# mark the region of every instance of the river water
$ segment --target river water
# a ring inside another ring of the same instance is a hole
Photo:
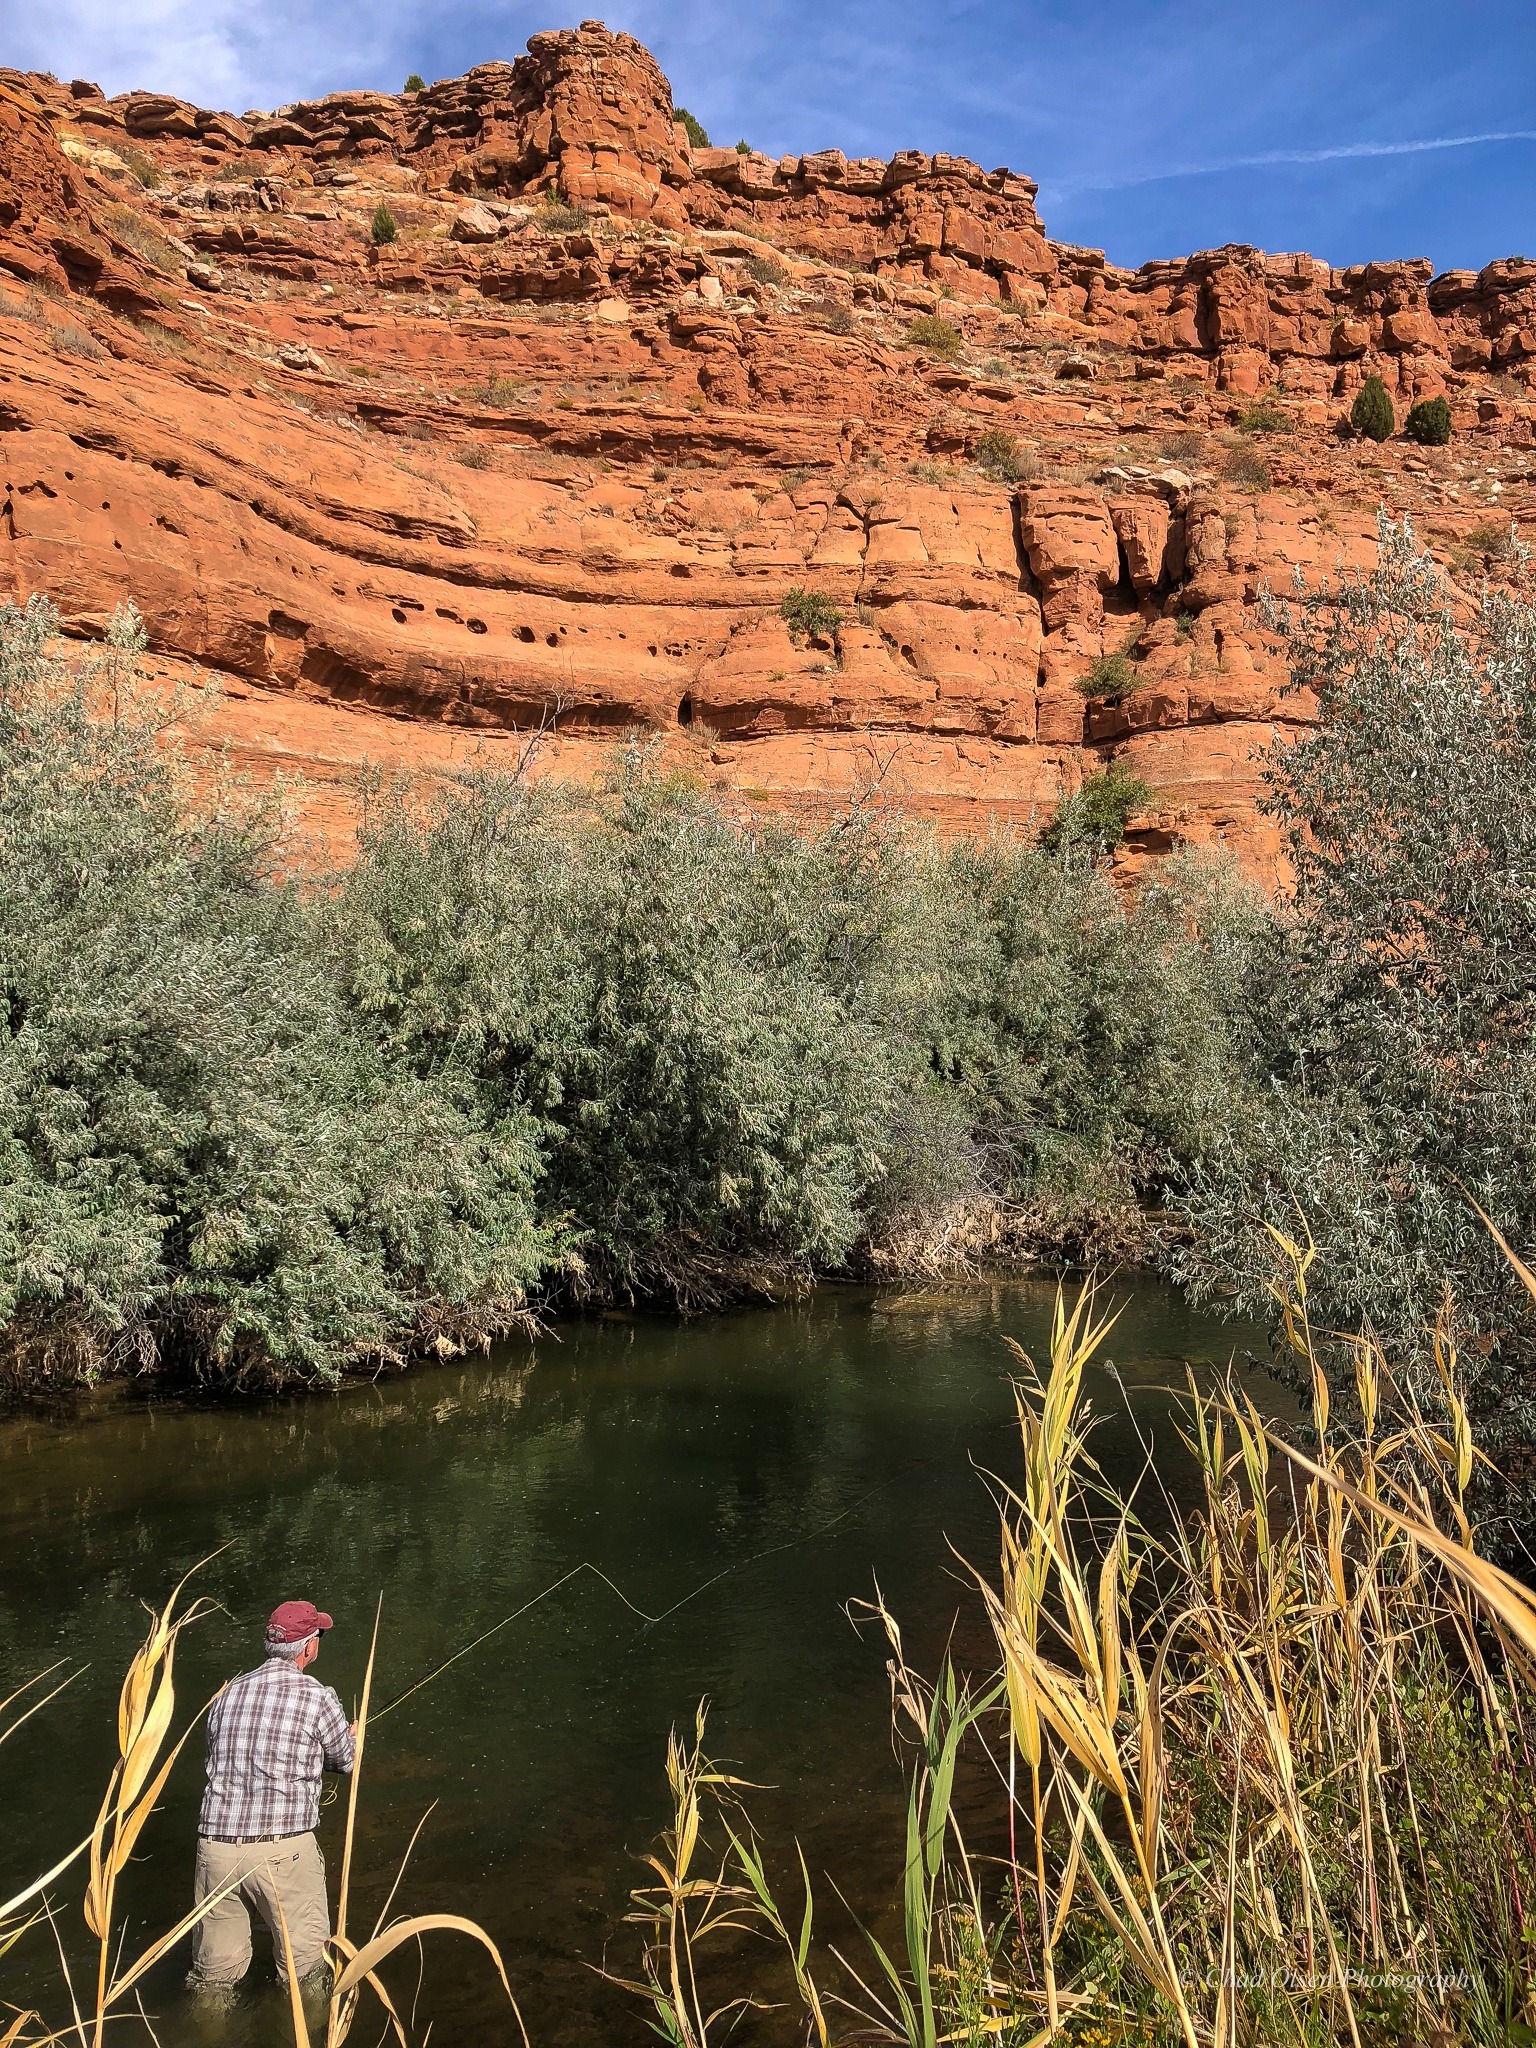
[[[0,1899],[87,1833],[111,1763],[117,1686],[152,1603],[212,1551],[195,1585],[222,1608],[185,1634],[178,1660],[178,1719],[258,1658],[261,1622],[278,1599],[310,1596],[337,1618],[316,1672],[354,1702],[376,1600],[384,1600],[375,1704],[386,1701],[584,1559],[601,1567],[650,1623],[586,1573],[532,1608],[377,1723],[369,1744],[353,1925],[373,1922],[416,1822],[431,1808],[394,1910],[453,1910],[480,1919],[501,1946],[536,2048],[646,2039],[639,2009],[595,1975],[595,1964],[633,1972],[636,1932],[621,1924],[639,1853],[666,1820],[665,1737],[710,1699],[709,1749],[762,1788],[748,1802],[785,1882],[796,1836],[818,1881],[820,1928],[841,1946],[858,1943],[849,1909],[890,1931],[899,1893],[904,1788],[891,1746],[885,1640],[848,1610],[880,1583],[915,1663],[931,1670],[952,1638],[960,1663],[987,1668],[985,1626],[956,1555],[994,1567],[997,1517],[984,1474],[1018,1475],[1008,1336],[1043,1355],[1052,1288],[1013,1282],[917,1296],[828,1288],[803,1304],[684,1323],[618,1316],[563,1326],[556,1341],[316,1397],[233,1405],[109,1395],[0,1417],[0,1671],[13,1682],[58,1659],[89,1668],[0,1750]],[[1132,1480],[1151,1445],[1161,1480],[1176,1493],[1189,1477],[1165,1387],[1261,1346],[1260,1333],[1194,1313],[1178,1294],[1140,1281],[1113,1291],[1126,1307],[1091,1383],[1098,1458],[1112,1479]],[[202,1759],[194,1734],[122,1889],[134,1940],[173,1923],[187,1903]],[[163,2046],[292,2042],[259,1936],[256,1967],[235,2012],[210,2022],[180,1992],[185,1949],[147,1981],[144,1998]],[[489,1965],[458,1937],[438,1936],[421,1998],[439,2048],[517,2039]],[[0,1999],[60,2009],[57,1963],[43,1928],[0,1962]],[[55,1889],[66,1948],[81,1949],[78,1878]],[[320,1830],[335,1872],[342,1810],[331,1807]],[[398,1959],[392,1976],[408,1998],[416,1964]]]

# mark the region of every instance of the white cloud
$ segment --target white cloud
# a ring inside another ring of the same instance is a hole
[[[410,40],[410,13],[351,0],[163,0],[55,0],[23,7],[8,6],[7,61],[20,68],[48,69],[62,77],[83,76],[98,81],[109,94],[141,86],[170,92],[204,105],[240,110],[375,80],[398,87],[396,53],[401,40]]]

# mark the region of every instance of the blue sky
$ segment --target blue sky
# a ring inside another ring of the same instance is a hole
[[[840,146],[853,155],[941,147],[1035,176],[1048,231],[1131,264],[1233,241],[1314,252],[1334,263],[1428,255],[1438,268],[1477,267],[1498,254],[1536,254],[1536,4],[1531,0],[1286,0],[708,0],[606,0],[605,19],[645,40],[716,142],[744,138],[774,153]],[[490,57],[516,56],[533,30],[570,24],[549,0],[48,0],[2,0],[7,62],[97,78],[109,92],[143,84],[239,111],[355,84],[397,89],[408,71],[446,77]]]

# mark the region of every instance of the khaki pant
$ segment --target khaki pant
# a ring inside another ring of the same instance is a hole
[[[198,1904],[227,1882],[234,1885],[204,1916],[194,1932],[194,1958],[189,1984],[234,1984],[244,1977],[252,1960],[250,1905],[254,1905],[270,1930],[279,1975],[285,1975],[282,1925],[285,1921],[296,1975],[301,1981],[325,1965],[330,1926],[324,1860],[313,1832],[268,1842],[233,1844],[198,1838],[194,1896]]]

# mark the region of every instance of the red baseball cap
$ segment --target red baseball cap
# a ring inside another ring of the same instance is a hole
[[[332,1617],[318,1609],[313,1603],[305,1600],[283,1602],[273,1610],[266,1627],[266,1640],[270,1643],[292,1644],[303,1642],[318,1632],[329,1630],[333,1625]]]

